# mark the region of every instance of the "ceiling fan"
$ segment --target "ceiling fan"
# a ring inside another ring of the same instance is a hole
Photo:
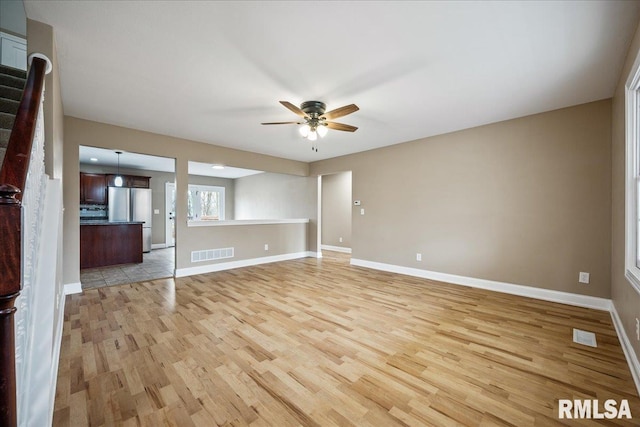
[[[325,113],[326,106],[325,103],[318,101],[305,101],[298,107],[286,101],[280,101],[281,104],[296,114],[304,119],[304,121],[274,122],[264,123],[261,125],[290,124],[304,125],[299,129],[302,136],[314,142],[311,149],[317,152],[317,142],[318,136],[322,137],[326,135],[327,129],[331,129],[350,132],[355,132],[358,128],[354,126],[330,121],[330,120],[348,115],[360,109],[354,104],[347,105],[330,111]]]

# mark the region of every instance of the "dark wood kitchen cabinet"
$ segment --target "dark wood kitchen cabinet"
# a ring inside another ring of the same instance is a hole
[[[125,175],[121,175],[123,179],[123,183],[122,187],[135,188],[149,188],[150,182],[150,177],[142,176]],[[115,180],[116,174],[107,174],[106,177],[107,186],[115,186]]]
[[[80,173],[80,204],[92,204],[105,205],[107,202],[107,190],[105,174]]]
[[[143,262],[142,229],[142,223],[129,223],[123,224],[115,223],[102,222],[98,223],[80,225],[80,268],[82,269]]]

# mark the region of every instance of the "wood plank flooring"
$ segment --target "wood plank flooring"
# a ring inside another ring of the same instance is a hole
[[[167,279],[89,290],[67,297],[54,415],[54,426],[358,426],[472,426],[639,425],[640,402],[608,313],[354,267],[341,254],[318,260],[309,258],[177,279]],[[558,419],[558,399],[628,399],[634,420],[571,421]],[[597,349],[572,343],[573,327],[597,333]]]

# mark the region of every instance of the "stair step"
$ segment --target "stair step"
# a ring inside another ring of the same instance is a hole
[[[17,114],[20,102],[6,99],[0,99],[0,112],[7,113],[15,115]]]
[[[13,100],[18,101],[20,101],[22,96],[22,90],[18,88],[0,85],[0,98]]]
[[[20,89],[21,90],[23,90],[25,85],[25,79],[23,79],[13,76],[5,74],[0,74],[0,85],[7,86]]]
[[[26,75],[27,77],[26,71],[18,69],[4,65],[0,65],[0,74],[4,74],[9,75],[20,78],[24,80],[26,80]]]
[[[3,129],[7,129],[11,130],[13,126],[13,124],[15,120],[15,115],[7,113],[0,112],[0,128]]]
[[[9,138],[11,133],[11,131],[7,129],[0,129],[0,148],[6,148],[8,145]]]

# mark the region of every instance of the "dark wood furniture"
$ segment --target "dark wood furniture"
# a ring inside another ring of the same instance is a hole
[[[108,174],[86,173],[80,172],[80,204],[85,204],[106,205],[108,202],[108,186],[115,186],[115,180],[116,174]],[[150,188],[150,177],[145,176],[125,175],[121,175],[123,179],[123,187],[132,188]]]
[[[143,176],[125,175],[121,175],[123,179],[123,183],[122,187],[135,188],[149,188],[150,177]],[[115,180],[116,174],[106,174],[106,180],[107,186],[115,186]]]
[[[143,263],[142,233],[142,223],[129,223],[123,224],[119,223],[97,222],[80,225],[80,269],[132,263]]]
[[[104,174],[80,173],[80,204],[94,204],[105,205],[107,202],[107,192],[106,179]]]

